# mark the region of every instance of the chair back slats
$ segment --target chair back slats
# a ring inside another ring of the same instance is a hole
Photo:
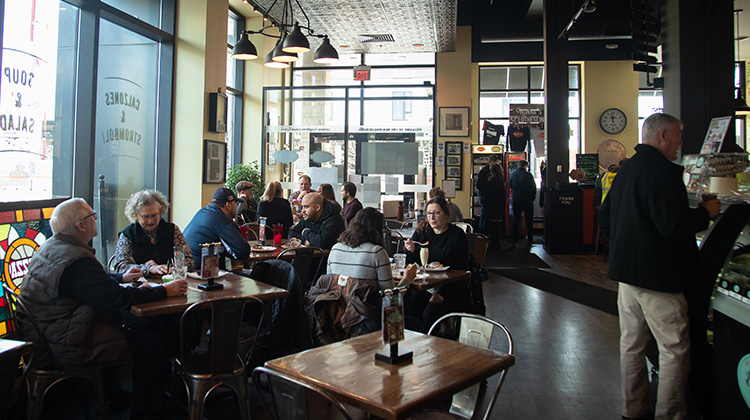
[[[489,244],[489,239],[486,235],[479,233],[467,233],[466,235],[468,243],[469,248],[469,252],[473,254],[477,263],[481,267],[479,268],[483,267],[483,262],[486,255]]]
[[[339,417],[331,413],[322,411],[334,409],[343,419],[351,420],[352,416],[342,404],[321,388],[313,384],[264,367],[258,367],[253,372],[252,377],[255,388],[266,410],[271,416],[273,420],[307,420],[310,413],[314,412],[317,418],[328,418]],[[309,410],[308,406],[312,407],[310,397],[315,397],[325,403],[314,406],[314,410]]]
[[[320,272],[324,259],[324,254],[322,248],[311,246],[307,246],[294,249],[288,249],[279,254],[277,259],[281,259],[288,254],[294,253],[292,264],[299,277],[302,282],[303,293],[307,291],[321,273]],[[315,258],[319,258],[317,266],[315,264]]]
[[[500,351],[512,355],[514,350],[513,339],[508,329],[502,324],[489,318],[480,315],[463,313],[450,313],[439,318],[431,327],[428,334],[441,336],[454,339],[462,343],[478,347]],[[488,400],[487,393],[481,392],[480,383],[453,395],[450,412],[467,419],[478,418],[488,419],[507,374],[507,368],[497,375],[495,389]],[[480,407],[486,407],[482,416],[475,416],[475,411]],[[489,381],[487,392],[490,392]]]
[[[205,354],[210,365],[210,371],[214,373],[225,373],[232,372],[237,365],[239,336],[245,301],[244,297],[236,297],[217,300],[210,300],[195,303],[185,310],[181,318],[180,335],[180,359],[189,363],[197,354]],[[208,322],[207,327],[201,328],[208,343],[207,354],[195,349],[194,336],[196,325]]]
[[[19,338],[33,342],[37,350],[37,355],[41,356],[43,354],[51,360],[57,370],[61,370],[61,368],[54,359],[50,346],[44,334],[28,308],[18,294],[11,289],[5,282],[3,286],[5,294],[10,300],[15,322],[15,329]],[[29,331],[24,331],[24,325],[27,322],[31,325],[34,331],[33,337]],[[21,307],[21,311],[17,310]]]

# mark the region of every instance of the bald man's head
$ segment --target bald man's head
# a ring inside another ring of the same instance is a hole
[[[305,220],[313,222],[318,220],[322,213],[324,201],[321,195],[317,193],[309,193],[303,197],[302,202],[302,210],[301,214]]]

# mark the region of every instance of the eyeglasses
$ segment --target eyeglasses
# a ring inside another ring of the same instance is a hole
[[[95,218],[94,219],[94,220],[98,220],[97,212],[95,211],[92,212],[92,213],[86,216],[79,219],[79,221],[83,221],[88,218],[91,217]]]
[[[436,217],[442,214],[442,212],[438,211],[434,212],[426,212],[426,216],[429,217]]]

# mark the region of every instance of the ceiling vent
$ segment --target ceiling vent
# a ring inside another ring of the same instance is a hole
[[[380,42],[396,42],[391,34],[386,34],[364,35],[360,34],[358,37],[361,43]]]

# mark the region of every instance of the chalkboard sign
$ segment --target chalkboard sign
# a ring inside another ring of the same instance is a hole
[[[593,185],[599,174],[599,155],[595,153],[593,154],[576,154],[576,163],[577,169],[583,170],[585,174],[584,178],[580,182],[581,185]]]

